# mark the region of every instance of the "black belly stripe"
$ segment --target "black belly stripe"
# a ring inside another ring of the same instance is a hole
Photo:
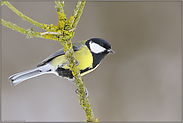
[[[59,75],[60,76],[65,77],[70,79],[74,78],[73,77],[72,71],[68,69],[60,68],[58,67],[56,70],[56,71]]]
[[[73,79],[73,75],[71,70],[69,69],[59,68],[59,66],[56,70],[56,71],[59,75],[59,76],[71,79]],[[80,72],[81,74],[87,71],[93,69],[91,68],[87,68],[83,70],[80,70]]]

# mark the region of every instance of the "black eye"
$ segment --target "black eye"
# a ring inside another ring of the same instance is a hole
[[[103,43],[99,45],[103,46],[101,47],[104,47],[104,44]]]

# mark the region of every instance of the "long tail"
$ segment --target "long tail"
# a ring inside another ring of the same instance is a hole
[[[9,81],[10,80],[12,85],[16,85],[28,79],[44,74],[49,73],[54,73],[55,71],[53,68],[53,66],[49,64],[45,64],[47,65],[42,66],[32,69],[22,72],[15,74],[9,77]]]

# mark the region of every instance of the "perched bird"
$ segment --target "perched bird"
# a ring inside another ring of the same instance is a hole
[[[92,71],[98,67],[102,59],[109,53],[114,53],[114,52],[111,48],[111,47],[110,43],[103,39],[99,38],[91,38],[91,39],[74,43],[73,44],[74,55],[78,62],[77,66],[80,70],[81,76],[82,76]],[[57,75],[58,76],[66,78],[69,80],[74,81],[72,72],[69,68],[68,66],[68,62],[65,57],[64,49],[61,49],[56,52],[48,57],[40,63],[38,64],[36,68],[32,69],[22,72],[15,74],[9,77],[9,81],[10,80],[12,85],[16,85],[26,80],[43,74],[52,73]]]

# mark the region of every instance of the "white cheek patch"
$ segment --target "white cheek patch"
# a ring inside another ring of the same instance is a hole
[[[105,51],[106,49],[98,44],[91,41],[89,42],[90,48],[92,52],[97,54]]]

